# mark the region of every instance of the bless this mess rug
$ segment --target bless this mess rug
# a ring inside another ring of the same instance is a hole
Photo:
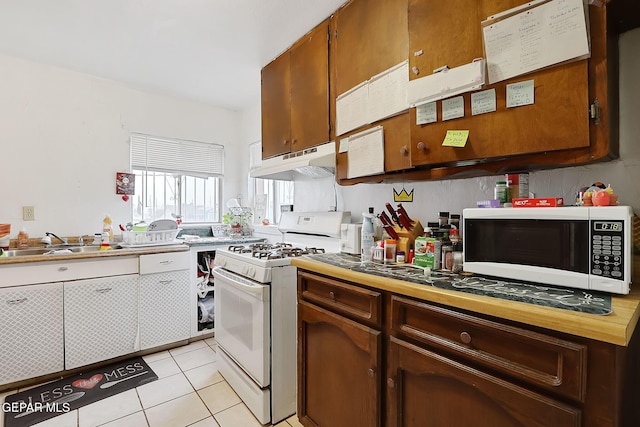
[[[30,426],[105,398],[150,382],[159,378],[140,356],[116,363],[97,369],[30,389],[11,395],[6,396],[2,408],[4,413],[5,427],[17,427]]]

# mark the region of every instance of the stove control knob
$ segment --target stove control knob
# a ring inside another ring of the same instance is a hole
[[[249,277],[255,278],[256,274],[256,271],[254,267],[249,267],[248,272]]]
[[[248,267],[247,266],[243,266],[241,270],[243,275],[247,275],[248,269]]]
[[[224,258],[220,258],[222,259],[216,260],[216,262],[219,266],[224,267],[226,264],[226,260]]]

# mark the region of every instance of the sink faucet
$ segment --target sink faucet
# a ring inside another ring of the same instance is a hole
[[[50,232],[46,232],[44,237],[41,240],[41,242],[48,246],[52,244],[52,241],[51,236],[52,236],[56,238],[62,242],[62,244],[68,244],[68,240],[65,238],[61,238],[55,234]]]

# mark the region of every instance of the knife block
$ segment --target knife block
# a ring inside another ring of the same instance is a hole
[[[415,238],[423,235],[424,231],[423,227],[418,220],[412,222],[412,227],[410,231],[403,227],[402,229],[398,224],[394,225],[394,229],[399,237],[397,244],[397,251],[404,251],[408,257],[409,250],[414,248]]]

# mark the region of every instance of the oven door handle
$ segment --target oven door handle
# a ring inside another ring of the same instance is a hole
[[[268,293],[264,292],[267,286],[250,280],[228,271],[221,267],[217,266],[213,268],[214,275],[214,279],[222,280],[227,284],[236,289],[256,296],[263,300],[268,298]]]

